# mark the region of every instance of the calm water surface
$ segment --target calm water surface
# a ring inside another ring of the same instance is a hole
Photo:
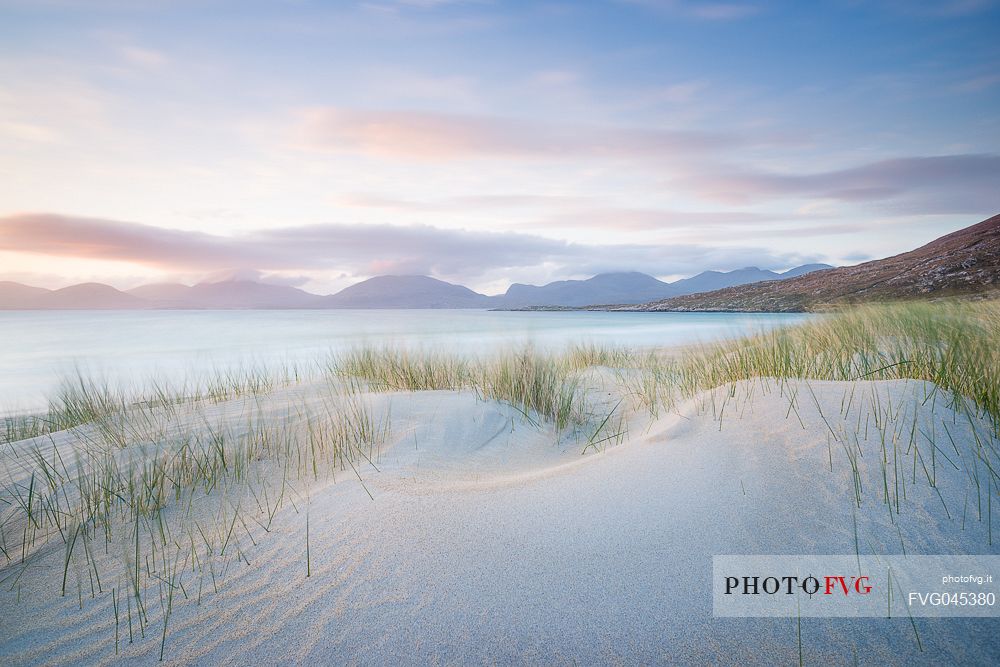
[[[152,376],[164,381],[178,381],[217,369],[250,364],[310,364],[332,353],[360,345],[393,346],[473,354],[529,343],[546,350],[580,342],[629,347],[673,346],[733,337],[804,320],[808,315],[696,313],[505,312],[473,310],[391,310],[203,311],[0,311],[0,412],[43,408],[46,398],[65,376],[79,371],[118,383],[136,384]]]

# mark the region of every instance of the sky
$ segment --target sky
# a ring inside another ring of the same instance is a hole
[[[780,271],[807,262],[850,264],[905,251],[1000,212],[1000,3],[994,0],[832,0],[828,1],[612,0],[525,2],[494,0],[383,0],[328,2],[302,0],[0,0],[0,278],[53,288],[91,280],[126,288],[145,283],[249,278],[328,293],[377,274],[426,274],[496,294],[513,282],[539,283],[632,269],[667,279],[752,265]]]

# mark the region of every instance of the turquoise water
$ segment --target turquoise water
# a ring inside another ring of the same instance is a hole
[[[162,381],[180,380],[215,369],[250,364],[310,364],[334,352],[359,345],[398,346],[468,354],[486,353],[501,348],[530,343],[544,350],[576,343],[637,347],[672,346],[738,336],[781,325],[803,321],[808,315],[697,313],[507,312],[472,310],[360,310],[228,311],[0,311],[0,413],[44,407],[46,396],[68,375],[79,371],[118,383],[137,384],[153,376]]]

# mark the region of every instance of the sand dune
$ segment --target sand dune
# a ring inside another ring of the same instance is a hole
[[[917,664],[990,664],[1000,655],[995,619],[916,619],[916,631],[907,619],[803,619],[799,644],[796,619],[712,618],[711,559],[715,554],[855,553],[856,534],[860,553],[1000,553],[989,534],[988,518],[969,509],[971,449],[978,438],[991,442],[988,427],[929,383],[909,381],[851,383],[762,381],[705,393],[655,420],[638,410],[628,419],[628,437],[621,445],[581,456],[581,439],[557,434],[508,405],[453,391],[373,393],[363,395],[371,410],[389,421],[389,438],[357,473],[314,481],[298,502],[281,510],[268,532],[248,529],[242,537],[246,557],[229,564],[214,583],[192,578],[177,592],[164,643],[166,664],[314,664],[677,663],[756,664],[798,663],[800,648],[806,663]],[[154,588],[145,639],[130,641],[122,623],[116,657],[114,606],[108,593],[91,596],[86,565],[73,564],[70,592],[60,598],[64,547],[44,552],[0,592],[0,661],[6,664],[156,663],[162,638]],[[303,386],[280,390],[258,404],[271,419],[290,410],[319,409],[321,387]],[[950,466],[937,457],[934,487],[911,474],[917,454],[930,462],[931,435],[946,429],[955,444]],[[906,474],[905,500],[885,499],[881,450],[886,440],[900,449],[890,474]],[[613,371],[599,370],[586,375],[592,401],[620,401]],[[214,406],[211,419],[238,427],[251,409],[248,400]],[[843,443],[855,439],[862,454],[857,463],[864,494],[858,508],[852,466]],[[130,544],[97,557],[106,571],[121,570]],[[17,473],[11,460],[26,443],[15,443],[4,454],[8,476]],[[71,435],[55,434],[54,447],[71,442]]]

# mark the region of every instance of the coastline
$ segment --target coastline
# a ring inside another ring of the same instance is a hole
[[[976,334],[973,322],[998,323],[992,309],[926,306],[863,310],[735,341],[650,351],[582,347],[551,354],[519,349],[481,360],[380,349],[357,350],[336,359],[326,376],[275,381],[261,375],[221,378],[217,386],[136,397],[86,382],[54,400],[65,407],[36,424],[23,423],[0,451],[5,553],[0,605],[18,613],[0,617],[0,658],[7,664],[63,663],[318,662],[501,662],[516,656],[544,662],[669,662],[683,659],[726,664],[851,660],[857,654],[881,662],[985,662],[1000,649],[991,618],[718,618],[712,610],[711,558],[720,554],[1000,554],[993,483],[978,473],[999,468],[995,376],[975,373],[996,366],[991,333]],[[862,347],[873,331],[888,339],[907,331],[912,345],[895,350],[912,363],[888,363],[881,350]],[[961,339],[966,360],[940,358],[922,341]]]
[[[885,430],[917,417],[925,429],[955,420],[950,411],[926,407],[936,388],[920,382],[807,383],[765,381],[702,393],[669,415],[629,425],[630,438],[618,445],[583,457],[509,408],[462,392],[405,392],[365,398],[392,401],[392,439],[359,475],[311,484],[298,511],[289,506],[276,513],[270,534],[251,523],[237,541],[245,559],[221,569],[209,594],[193,575],[183,584],[191,600],[175,602],[167,621],[165,662],[265,660],[410,662],[499,660],[515,654],[543,661],[667,661],[693,657],[717,663],[761,664],[794,660],[801,650],[810,660],[847,661],[854,651],[893,664],[911,660],[986,662],[997,648],[991,619],[920,619],[920,649],[907,620],[807,619],[799,641],[793,619],[713,619],[705,565],[715,553],[854,553],[855,529],[876,553],[994,553],[981,520],[963,530],[955,513],[967,485],[966,472],[939,465],[937,487],[953,514],[951,520],[929,484],[910,485],[904,508],[889,513],[874,491],[855,508],[850,458],[836,451],[828,468],[827,421],[848,431],[874,400],[896,415]],[[27,626],[6,615],[0,630],[4,662],[157,662],[164,616],[156,601],[156,578],[146,580],[148,637],[124,642],[120,623],[116,657],[113,593],[89,593],[85,565],[69,569],[69,590],[84,586],[84,595],[60,596],[49,572],[62,570],[63,553],[45,552],[21,575],[18,590],[1,592],[4,606],[34,620]],[[879,488],[878,435],[862,440],[864,488]],[[113,576],[115,556],[97,557],[109,586],[128,580],[128,568]],[[848,394],[856,396],[855,411],[838,412]],[[963,430],[954,434],[963,443],[974,439]],[[608,388],[592,375],[598,394]]]

